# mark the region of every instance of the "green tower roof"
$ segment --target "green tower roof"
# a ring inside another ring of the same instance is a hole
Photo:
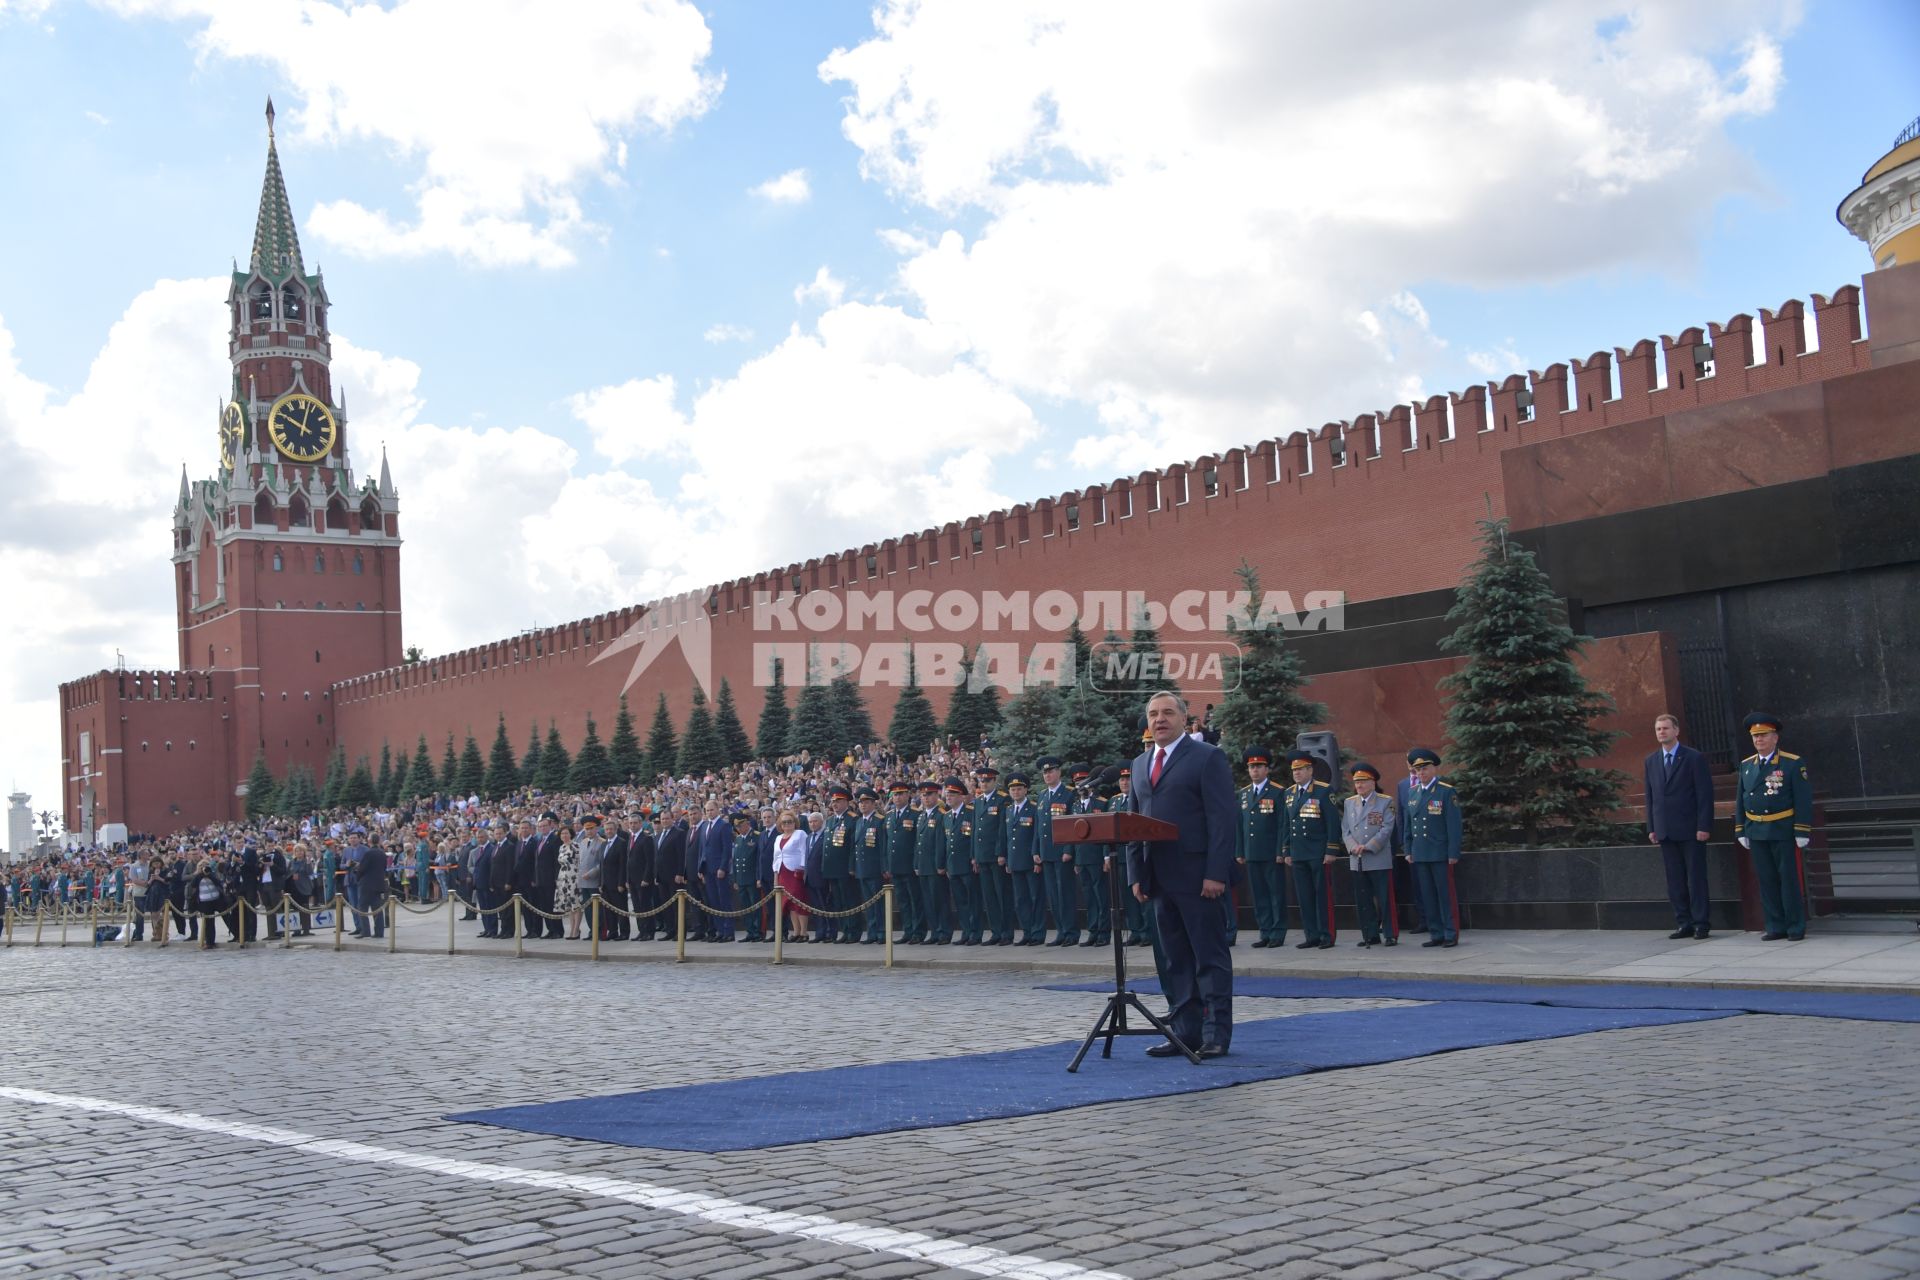
[[[280,167],[273,132],[274,108],[269,97],[266,112],[269,136],[269,151],[250,259],[250,270],[274,282],[279,282],[295,275],[305,276],[296,228]]]

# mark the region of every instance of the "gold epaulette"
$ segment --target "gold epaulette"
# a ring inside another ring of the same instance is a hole
[[[1740,762],[1743,764],[1752,762],[1760,758],[1758,753],[1745,758]]]
[[[1448,789],[1454,789],[1451,783],[1436,778],[1437,785],[1445,787]]]
[[[1782,760],[1796,760],[1801,759],[1797,754],[1781,751],[1777,753]]]

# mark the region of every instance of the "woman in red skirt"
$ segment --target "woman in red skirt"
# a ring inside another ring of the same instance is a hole
[[[776,871],[776,885],[787,894],[786,920],[787,942],[807,941],[805,870],[809,836],[807,831],[799,827],[795,811],[781,808],[776,817],[777,834],[774,845],[774,864]]]

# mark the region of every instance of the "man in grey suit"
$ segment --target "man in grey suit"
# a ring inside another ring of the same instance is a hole
[[[1148,700],[1146,711],[1152,746],[1132,766],[1131,802],[1135,812],[1173,823],[1180,832],[1177,840],[1128,846],[1129,882],[1137,900],[1153,908],[1165,961],[1161,983],[1169,1004],[1168,1022],[1184,1045],[1196,1044],[1202,1059],[1226,1055],[1232,1035],[1232,963],[1227,941],[1227,890],[1235,854],[1238,803],[1230,765],[1222,749],[1186,734],[1187,705],[1177,693],[1159,691]],[[1148,1050],[1149,1057],[1185,1056],[1173,1043],[1159,1043]]]

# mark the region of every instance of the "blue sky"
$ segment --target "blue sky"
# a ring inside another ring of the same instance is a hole
[[[321,0],[0,0],[0,430],[0,464],[25,497],[4,527],[9,595],[41,602],[50,625],[16,654],[0,705],[34,732],[2,761],[49,793],[53,683],[113,661],[173,662],[166,523],[179,466],[212,474],[214,404],[223,389],[219,276],[248,251],[264,159],[263,99],[276,97],[280,151],[308,265],[325,267],[356,465],[392,450],[407,534],[407,639],[436,652],[786,562],[1713,320],[1855,281],[1870,263],[1832,210],[1914,112],[1915,5],[1759,0],[1736,9],[1573,2],[1310,6],[1027,3],[623,3],[413,0],[355,11]],[[774,201],[753,189],[798,170],[806,198]]]

